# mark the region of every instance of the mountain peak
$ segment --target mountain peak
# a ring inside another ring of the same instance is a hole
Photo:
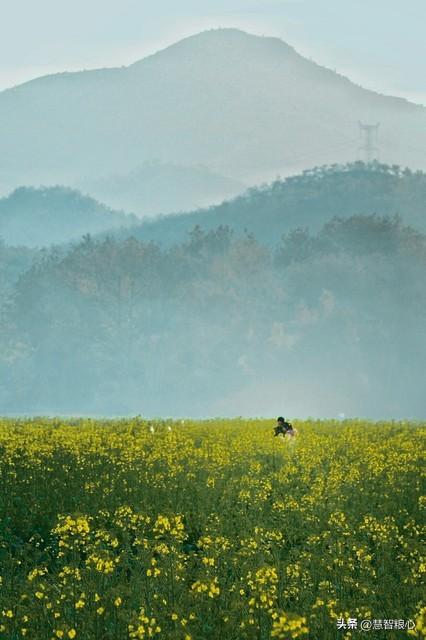
[[[256,56],[262,51],[264,52],[269,51],[273,54],[286,53],[284,54],[292,53],[300,57],[296,52],[294,48],[279,38],[275,37],[255,35],[236,28],[214,28],[188,36],[153,54],[147,58],[140,59],[130,66],[140,65],[149,59],[161,59],[171,53],[175,55],[179,52],[183,54],[204,55],[208,55],[214,53],[228,55],[233,51],[235,55],[248,55],[251,51]]]
[[[177,44],[184,42],[195,41],[199,40],[204,41],[213,40],[215,43],[228,41],[244,43],[264,42],[275,42],[290,48],[292,48],[281,39],[276,37],[253,34],[237,28],[225,27],[221,28],[212,28],[189,36],[176,43]]]

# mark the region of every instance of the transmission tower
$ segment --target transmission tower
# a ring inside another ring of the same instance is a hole
[[[379,123],[375,124],[366,124],[359,122],[360,137],[362,137],[363,143],[359,148],[360,153],[361,152],[366,163],[370,163],[378,159],[379,152],[378,141],[378,135]]]

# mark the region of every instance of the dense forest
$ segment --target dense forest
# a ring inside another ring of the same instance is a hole
[[[316,231],[296,227],[270,245],[248,232],[238,233],[224,225],[208,230],[195,225],[182,241],[165,246],[135,238],[86,238],[71,247],[58,247],[36,253],[32,267],[14,277],[13,293],[2,299],[0,345],[0,404],[2,413],[48,413],[180,415],[269,415],[274,414],[330,416],[341,414],[377,417],[424,417],[426,411],[423,380],[426,363],[426,236],[404,224],[398,216],[354,215],[333,218]],[[10,257],[22,265],[29,256],[22,249]],[[411,175],[403,180],[423,180]]]

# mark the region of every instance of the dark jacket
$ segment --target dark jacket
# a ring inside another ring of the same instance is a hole
[[[289,422],[285,421],[284,422],[280,422],[274,429],[274,435],[277,436],[280,434],[285,434],[289,431],[292,431],[293,429],[292,425]]]

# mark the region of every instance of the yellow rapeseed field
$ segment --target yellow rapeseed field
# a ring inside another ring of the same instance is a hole
[[[424,638],[426,631],[425,562],[422,525],[426,499],[422,492],[424,474],[425,424],[299,421],[297,439],[287,442],[273,437],[273,421],[258,420],[162,421],[149,422],[136,418],[113,421],[33,419],[0,421],[0,638],[39,640],[117,640],[154,638],[172,640],[236,640],[289,639],[322,640],[357,638]],[[365,619],[382,622],[365,633],[340,622]],[[389,630],[387,620],[412,620],[414,628]]]

